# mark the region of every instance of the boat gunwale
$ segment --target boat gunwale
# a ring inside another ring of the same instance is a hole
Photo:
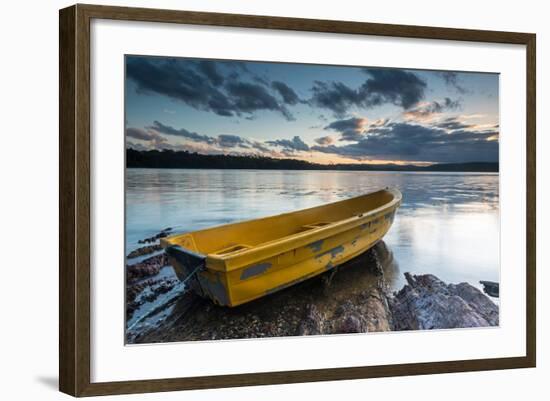
[[[375,209],[364,213],[359,216],[353,216],[347,219],[341,220],[319,228],[301,232],[260,244],[252,248],[231,254],[225,257],[223,255],[207,254],[207,267],[209,267],[208,262],[216,264],[214,267],[222,267],[222,270],[228,272],[239,269],[246,265],[254,264],[277,255],[309,244],[318,240],[322,240],[346,231],[376,217],[376,215],[399,204],[401,198],[395,199]],[[246,263],[238,263],[241,258],[246,258]],[[254,258],[254,254],[259,254],[255,257]]]
[[[350,229],[361,224],[365,221],[373,218],[379,213],[400,204],[402,197],[401,192],[396,188],[386,188],[370,193],[334,202],[330,204],[342,203],[360,197],[376,194],[380,192],[390,192],[393,196],[392,200],[376,208],[355,216],[340,220],[321,227],[293,234],[259,244],[253,247],[225,255],[219,255],[212,253],[205,254],[200,252],[197,252],[206,257],[206,266],[211,270],[228,272],[242,268],[245,265],[253,264],[277,255],[306,245],[317,240],[324,239]],[[260,218],[259,220],[288,215],[324,207],[329,204],[284,213]],[[177,237],[181,235],[193,234],[193,232],[187,232],[172,237]],[[255,220],[238,221],[237,224]],[[246,263],[242,262],[238,263],[240,259],[246,259]],[[171,243],[169,236],[166,242]],[[208,229],[214,229],[223,225],[210,228]]]

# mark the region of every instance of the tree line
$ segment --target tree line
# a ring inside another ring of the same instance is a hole
[[[361,171],[421,171],[474,172],[498,172],[499,168],[498,162],[441,163],[425,166],[386,164],[322,164],[289,158],[283,159],[250,155],[208,155],[185,151],[161,150],[154,150],[140,151],[132,149],[126,149],[126,167],[131,168],[164,168],[187,169],[256,169],[289,170],[338,170]]]

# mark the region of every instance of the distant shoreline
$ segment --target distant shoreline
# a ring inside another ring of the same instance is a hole
[[[440,163],[426,166],[387,164],[374,165],[370,164],[336,164],[326,165],[293,159],[281,159],[253,156],[215,155],[206,155],[184,151],[158,150],[142,151],[126,149],[126,168],[197,169],[268,170],[337,171],[372,171],[447,172],[499,172],[499,162]]]

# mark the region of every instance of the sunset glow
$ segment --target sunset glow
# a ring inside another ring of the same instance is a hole
[[[303,160],[322,164],[363,163],[367,164],[428,165],[435,163],[498,162],[499,119],[498,118],[498,74],[315,65],[211,60],[160,57],[126,56],[126,147],[138,150],[170,150],[214,154],[241,155]]]

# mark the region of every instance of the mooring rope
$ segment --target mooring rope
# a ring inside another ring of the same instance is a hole
[[[200,269],[204,267],[203,263],[202,262],[198,264],[194,269],[184,280],[185,281],[181,281],[181,284],[185,285],[189,279],[191,279],[194,274],[197,273]]]

